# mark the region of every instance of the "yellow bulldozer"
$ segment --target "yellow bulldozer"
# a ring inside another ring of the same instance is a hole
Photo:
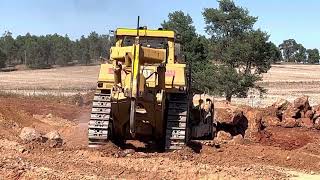
[[[213,117],[213,102],[209,99],[204,101],[200,100],[199,106],[194,106],[192,100],[192,93],[190,88],[191,76],[189,69],[184,62],[180,54],[179,45],[175,32],[161,29],[155,30],[150,30],[145,27],[140,27],[135,29],[119,28],[115,31],[115,46],[111,47],[110,52],[110,58],[107,63],[101,65],[96,92],[93,100],[91,116],[88,125],[88,138],[90,147],[100,146],[109,141],[113,141],[122,144],[125,140],[136,139],[146,143],[152,141],[163,149],[168,150],[180,149],[184,146],[192,139],[200,139],[206,137],[212,138],[215,133],[215,125]]]

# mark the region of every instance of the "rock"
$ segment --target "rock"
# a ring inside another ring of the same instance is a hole
[[[281,122],[279,118],[274,116],[265,116],[267,117],[263,117],[262,120],[262,124],[264,127],[275,126],[279,126]]]
[[[46,144],[51,148],[58,148],[62,146],[63,142],[60,138],[59,140],[57,139],[55,140],[47,140]]]
[[[222,123],[233,125],[235,125],[244,117],[243,112],[242,110],[237,108],[231,107],[227,107],[225,108],[216,108],[215,111],[215,116],[214,116],[217,121],[217,122]]]
[[[53,116],[50,112],[47,116],[46,114],[46,118],[51,119]]]
[[[320,105],[315,106],[313,107],[314,113],[313,119],[315,120],[316,119],[319,117],[320,117]]]
[[[29,151],[23,147],[22,146],[16,149],[21,153],[29,153]]]
[[[291,128],[296,127],[300,124],[295,120],[297,119],[291,118],[286,118],[281,122],[281,126],[287,128]]]
[[[305,112],[304,117],[305,118],[313,119],[314,113],[314,111],[313,110],[309,110]]]
[[[243,144],[243,137],[240,133],[239,135],[234,136],[230,142],[230,144]]]
[[[128,156],[129,154],[129,156],[135,153],[135,150],[133,149],[127,149],[123,150],[120,154],[121,157]]]
[[[244,139],[254,142],[260,142],[261,138],[261,136],[262,136],[260,132],[253,132],[249,130],[246,130],[245,134]]]
[[[217,134],[216,141],[221,143],[226,142],[232,140],[232,137],[230,133],[223,131],[219,131]]]
[[[42,138],[41,134],[34,129],[29,127],[24,127],[21,131],[21,132],[19,136],[22,140],[26,142],[37,141],[41,141],[42,139]]]
[[[255,109],[251,109],[246,112],[245,111],[245,116],[247,120],[248,124],[247,130],[246,131],[256,132],[260,132],[260,131],[262,127],[262,115],[261,111]]]
[[[277,101],[273,104],[272,105],[273,107],[279,110],[285,110],[288,106],[290,103],[290,102],[284,99],[281,99]]]
[[[49,139],[49,140],[53,140],[62,139],[61,136],[58,131],[54,130],[55,131],[52,131],[46,134],[45,137]]]
[[[314,122],[314,128],[318,129],[319,131],[320,129],[320,118],[317,118]]]
[[[308,98],[310,97],[306,96],[303,96],[301,97],[300,97],[294,100],[294,108],[301,110],[305,112],[310,109],[311,109]]]
[[[268,107],[267,107],[263,109],[262,110],[262,116],[264,117],[269,116],[273,116],[278,117],[280,114],[280,118],[282,115],[282,111],[277,109],[278,108],[272,107],[274,106],[270,106]]]
[[[300,118],[297,120],[299,124],[299,126],[307,128],[312,128],[313,127],[313,123],[311,119],[309,118]]]
[[[52,131],[46,134],[45,137],[46,139],[47,137],[47,143],[49,146],[49,147],[53,148],[57,148],[62,146],[63,142],[63,140],[61,136],[58,131],[54,130],[55,131]]]
[[[300,118],[301,116],[300,111],[299,109],[292,106],[288,106],[286,110],[283,112],[282,119],[291,118]]]

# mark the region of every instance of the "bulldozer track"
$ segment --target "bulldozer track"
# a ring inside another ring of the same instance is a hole
[[[88,133],[89,147],[93,147],[103,145],[110,139],[112,126],[111,123],[112,118],[111,115],[111,94],[107,94],[97,93],[94,97],[92,106],[92,110],[90,120],[88,126]]]
[[[167,119],[166,134],[165,149],[168,150],[172,150],[183,149],[181,148],[185,146],[186,141],[187,129],[188,105],[187,94],[171,94],[170,97],[168,104]]]

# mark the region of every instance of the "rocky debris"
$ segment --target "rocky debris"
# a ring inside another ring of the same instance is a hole
[[[21,153],[24,153],[29,151],[23,146],[18,143],[19,142],[12,141],[5,139],[0,139],[0,148],[8,149],[11,150],[15,150]]]
[[[278,110],[285,110],[288,106],[289,104],[290,106],[290,102],[284,99],[281,99],[277,101],[271,106],[277,109]]]
[[[216,141],[220,143],[224,143],[229,141],[232,140],[232,137],[230,133],[223,131],[219,131],[217,134]]]
[[[281,120],[276,116],[265,116],[267,117],[263,117],[262,120],[262,125],[265,127],[273,126],[277,126],[281,125]]]
[[[254,132],[247,130],[246,130],[245,134],[244,139],[254,142],[259,142],[261,139],[261,132]]]
[[[314,120],[320,117],[320,105],[316,105],[318,106],[314,106],[313,109],[314,112],[313,119]]]
[[[299,109],[295,107],[290,105],[290,107],[289,105],[285,111],[283,111],[282,119],[291,118],[300,118],[301,116],[300,112],[299,114],[300,110]]]
[[[46,134],[45,137],[49,139],[49,140],[53,140],[62,139],[61,136],[58,131],[54,130],[55,131],[52,131]]]
[[[232,144],[243,144],[243,137],[240,133],[239,135],[233,136],[232,140],[228,143]]]
[[[313,110],[310,110],[306,111],[303,117],[306,118],[313,119],[314,113],[314,111]]]
[[[309,118],[301,118],[297,120],[299,124],[299,126],[307,128],[312,128],[313,127],[313,123],[311,119]]]
[[[118,152],[115,154],[115,157],[119,158],[120,157],[124,157],[133,155],[135,152],[135,150],[133,149],[125,149],[125,150]]]
[[[61,147],[63,143],[63,140],[61,136],[58,131],[52,131],[43,136],[33,128],[28,127],[24,127],[21,131],[21,132],[19,136],[25,143],[36,142],[45,143],[50,147],[54,148],[58,147]]]
[[[290,128],[297,127],[299,125],[298,120],[297,122],[295,118],[286,118],[281,122],[281,126],[286,128]]]
[[[42,137],[41,134],[34,129],[29,127],[24,127],[21,131],[20,135],[18,136],[25,142],[38,141],[42,141]]]
[[[63,140],[61,136],[58,131],[54,130],[55,131],[52,131],[46,134],[44,137],[47,138],[47,142],[49,145],[49,147],[54,148],[61,147],[63,143]]]
[[[314,122],[314,128],[318,129],[319,131],[320,129],[320,118],[317,118]]]
[[[294,108],[301,110],[304,112],[306,112],[306,111],[311,109],[309,102],[309,99],[308,101],[309,97],[307,96],[304,96],[300,97],[294,100]]]

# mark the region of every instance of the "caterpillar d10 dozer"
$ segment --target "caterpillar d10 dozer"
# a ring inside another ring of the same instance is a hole
[[[215,125],[213,121],[213,106],[212,101],[208,99],[195,108],[192,103],[192,96],[190,90],[190,73],[185,63],[181,63],[179,53],[179,44],[175,41],[176,39],[174,31],[160,30],[148,30],[145,26],[144,28],[130,29],[120,28],[115,31],[115,37],[116,41],[115,46],[110,48],[110,60],[105,64],[101,65],[96,92],[93,101],[92,111],[90,120],[88,124],[88,130],[89,146],[92,147],[103,145],[109,140],[120,143],[126,140],[135,139],[145,142],[153,141],[162,148],[166,150],[180,149],[192,138],[198,139],[204,137],[212,137],[215,132]]]

